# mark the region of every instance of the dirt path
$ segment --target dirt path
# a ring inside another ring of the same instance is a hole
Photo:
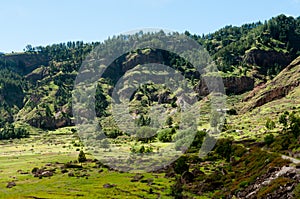
[[[280,156],[284,159],[286,159],[291,161],[295,164],[300,164],[300,160],[299,159],[295,159],[295,158],[284,155]]]

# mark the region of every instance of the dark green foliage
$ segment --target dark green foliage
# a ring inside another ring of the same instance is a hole
[[[6,123],[4,126],[4,128],[0,129],[0,140],[15,139],[25,138],[29,137],[29,133],[25,128],[21,127],[15,127],[14,125]]]
[[[299,138],[298,137],[300,134],[300,117],[294,113],[291,113],[289,116],[290,125],[289,129],[294,136],[295,138]]]
[[[153,151],[153,147],[151,146],[146,146],[142,145],[140,146],[136,144],[130,148],[131,153],[142,153],[140,154],[147,153],[152,153]]]
[[[232,109],[229,109],[226,113],[230,115],[237,115],[237,111],[235,109],[231,108]]]
[[[136,120],[135,118],[135,122],[137,126],[149,126],[151,122],[151,118],[143,115],[141,114]]]
[[[288,112],[287,114],[285,113],[283,114],[281,114],[279,118],[279,123],[283,124],[284,127],[287,127],[287,120]]]
[[[266,128],[271,130],[275,128],[275,122],[268,118],[265,126],[266,126]]]
[[[259,22],[250,24],[246,24],[239,27],[227,26],[213,33],[201,36],[187,34],[195,39],[208,50],[216,61],[219,70],[226,72],[233,71],[234,67],[241,66],[246,70],[249,66],[244,63],[243,56],[245,55],[246,51],[254,47],[268,51],[282,51],[287,50],[292,59],[298,56],[300,48],[300,19],[298,18],[288,17],[284,15],[279,15],[263,23]],[[266,75],[267,73],[271,76],[279,73],[284,68],[285,64],[275,60],[272,65],[264,66],[260,65],[260,72]]]
[[[187,162],[187,157],[183,156],[182,156],[178,159],[177,159],[174,165],[174,169],[175,173],[179,174],[183,174],[184,172],[189,170],[189,166]]]
[[[300,134],[300,116],[295,114],[295,112],[290,113],[286,112],[285,113],[280,115],[279,118],[279,123],[283,124],[285,128],[284,130],[287,130],[288,132],[293,134],[295,138],[299,138],[298,137]]]
[[[170,116],[168,116],[166,120],[166,126],[167,124],[170,128],[173,123],[173,118]]]
[[[206,132],[204,131],[197,131],[193,141],[190,147],[191,148],[195,149],[197,150],[201,148],[203,141],[206,135]]]
[[[229,161],[232,153],[232,146],[233,140],[229,139],[221,139],[217,141],[214,151],[222,157],[226,159],[226,161]]]
[[[146,143],[153,141],[156,137],[156,129],[146,126],[143,126],[139,128],[138,129],[136,133],[137,140]]]
[[[14,106],[15,105],[19,108],[23,108],[23,100],[25,96],[24,91],[26,89],[29,87],[29,84],[20,76],[16,73],[10,70],[6,69],[0,69],[0,95],[2,98],[0,106],[9,106],[10,108]]]
[[[159,141],[164,142],[171,142],[172,140],[172,135],[176,132],[175,129],[171,128],[165,128],[167,129],[163,129],[158,131],[158,135],[157,136]]]
[[[87,160],[85,154],[81,149],[78,156],[78,162],[80,162],[81,163],[86,161]]]
[[[270,135],[266,135],[264,138],[264,141],[267,146],[269,146],[275,141],[274,136],[273,134],[268,134]]]
[[[108,106],[109,105],[106,97],[103,91],[103,90],[100,85],[98,85],[96,90],[95,99],[95,108],[97,117],[107,116],[105,115],[107,115],[105,110]]]
[[[113,128],[111,129],[109,129],[105,130],[104,134],[109,138],[117,138],[119,136],[123,135],[123,134],[119,129]]]

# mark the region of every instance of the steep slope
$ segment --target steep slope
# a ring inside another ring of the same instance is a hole
[[[244,98],[245,103],[246,102],[242,112],[245,112],[253,109],[274,100],[284,97],[294,89],[299,86],[300,82],[300,57],[298,57],[291,63],[279,74],[271,81],[258,88],[253,90],[248,96]]]

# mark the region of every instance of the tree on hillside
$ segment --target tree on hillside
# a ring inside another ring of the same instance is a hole
[[[87,160],[84,152],[81,150],[78,156],[78,162],[82,163],[86,161]]]

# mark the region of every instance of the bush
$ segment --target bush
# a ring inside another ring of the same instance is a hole
[[[172,136],[175,132],[175,129],[171,128],[167,128],[165,129],[159,130],[158,133],[158,140],[162,142],[171,142],[172,140]]]
[[[196,149],[201,148],[203,141],[204,137],[206,136],[206,132],[204,131],[197,131],[194,139],[191,145],[193,147],[198,148]]]
[[[122,135],[122,132],[120,130],[116,129],[110,129],[112,130],[105,131],[105,135],[109,138],[113,138],[111,139],[117,138],[117,137]]]
[[[275,122],[268,118],[266,124],[265,123],[266,128],[271,130],[275,128]]]
[[[143,126],[141,127],[137,130],[136,135],[138,141],[141,141],[145,143],[152,142],[156,137],[156,129],[146,126]]]
[[[241,188],[244,188],[248,186],[249,182],[247,181],[242,181],[241,184],[240,182],[238,186]]]
[[[234,142],[230,139],[222,139],[218,140],[215,148],[215,152],[221,156],[222,157],[226,159],[226,161],[229,161],[231,156],[232,150],[232,142]]]
[[[237,111],[236,110],[232,108],[233,109],[229,109],[226,113],[229,115],[237,115]]]
[[[0,140],[14,139],[27,138],[29,137],[29,133],[25,128],[21,127],[15,127],[14,125],[7,123],[4,126],[4,128],[0,129]]]
[[[131,153],[139,153],[143,154],[144,153],[151,153],[153,152],[153,148],[151,146],[147,146],[141,145],[143,146],[139,146],[136,144],[130,148]]]
[[[87,160],[84,152],[81,150],[78,157],[78,162],[80,162],[81,163],[86,161]]]
[[[264,138],[264,141],[267,146],[269,146],[275,141],[274,136],[273,134],[268,134],[270,135],[266,135]]]
[[[189,170],[189,165],[187,163],[187,158],[183,156],[179,158],[175,163],[174,169],[175,173],[179,174],[183,174],[184,172]]]

